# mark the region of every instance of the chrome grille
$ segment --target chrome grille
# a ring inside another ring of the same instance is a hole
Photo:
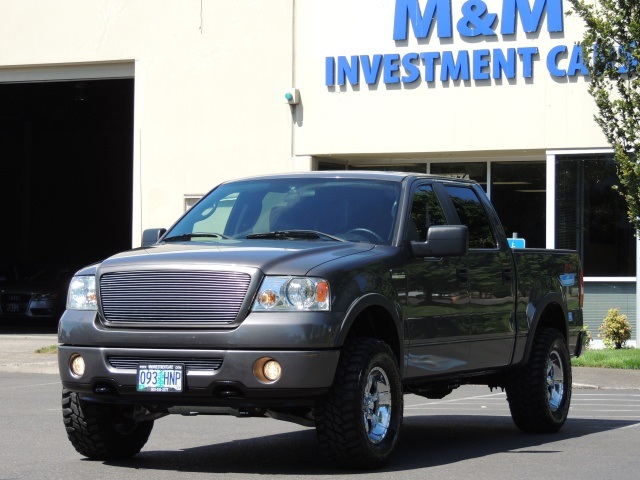
[[[103,274],[100,278],[100,295],[102,311],[107,322],[118,325],[159,326],[219,326],[231,324],[236,320],[249,286],[251,278],[249,274],[242,272],[220,271],[202,271],[177,270],[173,271],[129,271]]]
[[[187,372],[198,371],[202,372],[211,371],[216,371],[222,366],[223,358],[176,358],[162,357],[146,358],[122,356],[108,356],[108,362],[113,368],[120,369],[136,370],[139,364],[146,364],[150,363],[159,364],[176,364],[174,363],[184,364]]]

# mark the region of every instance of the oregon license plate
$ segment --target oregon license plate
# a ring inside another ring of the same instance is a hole
[[[184,365],[180,364],[139,364],[137,372],[137,392],[182,392],[184,383]]]

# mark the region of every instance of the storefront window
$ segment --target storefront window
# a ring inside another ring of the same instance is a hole
[[[517,237],[525,239],[527,248],[544,248],[546,244],[546,166],[545,162],[491,162],[491,200],[496,210],[508,237]]]
[[[633,230],[626,213],[626,205],[622,196],[612,188],[618,181],[614,161],[610,155],[593,155],[589,156],[557,156],[556,161],[556,234],[555,243],[557,248],[577,249],[581,253],[585,276],[600,277],[635,276],[636,243]]]
[[[436,175],[440,175],[473,180],[479,183],[486,192],[487,178],[487,162],[470,162],[468,163],[432,163],[431,166],[430,173]]]
[[[420,163],[418,164],[402,164],[380,165],[355,165],[347,167],[350,170],[380,171],[387,171],[426,173],[426,163]]]
[[[322,162],[318,162],[317,167],[317,171],[321,171],[346,170],[347,169],[345,165],[336,163],[324,162],[320,161]]]

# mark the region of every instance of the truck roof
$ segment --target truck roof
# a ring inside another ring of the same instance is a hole
[[[414,172],[386,171],[354,170],[326,170],[322,171],[316,171],[294,172],[278,173],[259,175],[255,175],[227,180],[223,183],[238,181],[276,179],[300,177],[315,178],[339,178],[360,179],[381,180],[398,182],[402,182],[410,178],[427,178],[444,181],[461,181],[471,183],[478,183],[472,180],[454,177]]]

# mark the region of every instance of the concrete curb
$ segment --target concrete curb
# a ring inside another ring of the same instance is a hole
[[[38,373],[53,374],[59,374],[56,353],[35,353],[38,349],[54,345],[57,345],[57,334],[6,334],[4,333],[0,335],[0,372]]]
[[[625,389],[640,390],[640,370],[609,369],[605,368],[581,367],[572,367],[573,377],[573,388],[598,389]]]
[[[0,372],[19,373],[55,374],[58,375],[59,373],[57,359],[54,361],[38,361],[14,362],[4,362],[0,363]]]

